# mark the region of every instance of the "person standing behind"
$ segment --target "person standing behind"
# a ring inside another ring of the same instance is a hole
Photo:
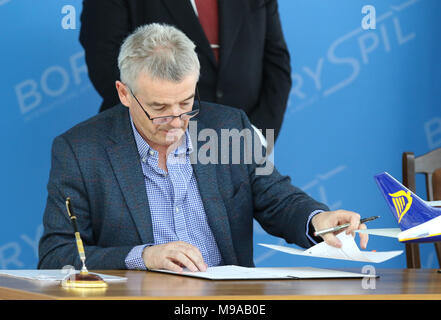
[[[122,41],[139,26],[154,22],[173,25],[184,32],[196,45],[196,49],[201,65],[201,75],[198,85],[202,100],[236,107],[244,110],[250,119],[252,124],[266,133],[266,129],[274,129],[274,141],[280,132],[291,85],[291,76],[290,57],[283,35],[279,17],[277,0],[125,0],[84,0],[81,21],[80,42],[85,50],[85,56],[90,78],[94,86],[103,99],[100,111],[106,110],[119,103],[115,82],[119,77],[117,58]]]

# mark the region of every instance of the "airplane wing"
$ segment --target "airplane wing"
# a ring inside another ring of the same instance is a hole
[[[387,237],[398,238],[398,234],[402,231],[401,230],[400,228],[386,228],[382,229],[364,229],[356,230],[355,232],[372,235],[375,235]]]
[[[426,201],[426,204],[430,205],[428,206],[437,207],[441,207],[441,201],[437,200],[439,201]]]

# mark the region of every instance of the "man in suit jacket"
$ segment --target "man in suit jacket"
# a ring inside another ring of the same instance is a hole
[[[191,0],[84,0],[81,21],[80,41],[84,48],[90,79],[103,100],[100,111],[110,108],[120,102],[113,83],[120,78],[117,63],[118,51],[123,40],[139,26],[153,22],[164,23],[175,26],[186,34],[195,44],[201,66],[201,72],[198,85],[202,100],[240,108],[245,111],[253,125],[262,130],[266,137],[266,129],[274,129],[274,135],[276,139],[280,131],[291,86],[291,73],[289,53],[284,39],[278,12],[277,0],[230,0],[214,1],[215,11],[218,3],[218,22],[219,58],[218,62],[196,13],[198,0]]]
[[[291,185],[289,178],[281,175],[275,169],[265,172],[266,158],[257,152],[262,150],[259,139],[248,133],[253,132],[250,122],[242,110],[211,103],[194,103],[200,67],[193,43],[180,31],[170,26],[154,24],[138,28],[122,45],[118,60],[122,80],[115,83],[122,103],[76,126],[54,140],[46,210],[44,214],[44,232],[39,245],[39,268],[61,268],[66,265],[82,266],[75,247],[75,239],[64,204],[67,197],[71,198],[72,206],[85,247],[88,267],[92,269],[146,269],[164,268],[180,272],[184,266],[192,270],[206,270],[207,266],[229,264],[253,266],[253,217],[257,220],[267,232],[306,248],[321,240],[313,237],[313,231],[349,222],[348,233],[360,227],[360,217],[357,213],[341,210],[331,213],[326,205],[317,202],[299,189]],[[340,241],[332,234],[326,234],[322,239],[337,247]],[[239,135],[243,138],[243,149],[229,142]],[[361,246],[366,247],[367,235],[361,237]]]

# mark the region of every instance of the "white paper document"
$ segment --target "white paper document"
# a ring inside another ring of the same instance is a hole
[[[373,252],[365,251],[360,251],[352,235],[348,235],[344,232],[337,235],[342,244],[342,248],[336,248],[329,245],[324,242],[322,242],[306,250],[301,250],[289,247],[276,245],[264,244],[258,244],[275,250],[276,250],[295,255],[335,259],[347,260],[363,262],[380,263],[388,260],[399,255],[403,252],[402,250],[398,251]]]
[[[39,269],[37,270],[34,269],[30,270],[0,270],[0,275],[10,276],[29,280],[46,281],[61,281],[66,278],[69,274],[68,269],[61,269],[49,270]],[[126,281],[128,278],[95,273],[93,273],[98,275],[106,282],[117,282]]]
[[[287,279],[318,279],[341,278],[352,278],[375,277],[375,275],[349,272],[308,267],[278,268],[265,268],[261,267],[257,268],[251,268],[232,265],[228,265],[224,266],[210,267],[204,272],[192,272],[185,268],[182,273],[166,270],[151,270],[153,271],[173,274],[177,275],[193,277],[214,280],[264,280]]]

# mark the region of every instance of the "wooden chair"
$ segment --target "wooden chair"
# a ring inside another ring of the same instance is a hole
[[[427,201],[441,200],[441,148],[439,148],[416,158],[413,152],[404,152],[402,158],[403,184],[410,190],[416,193],[415,175],[421,173],[425,175],[426,181]],[[406,248],[407,268],[421,268],[419,245],[414,243],[412,244],[406,244]],[[441,266],[441,241],[434,243],[439,265]]]

